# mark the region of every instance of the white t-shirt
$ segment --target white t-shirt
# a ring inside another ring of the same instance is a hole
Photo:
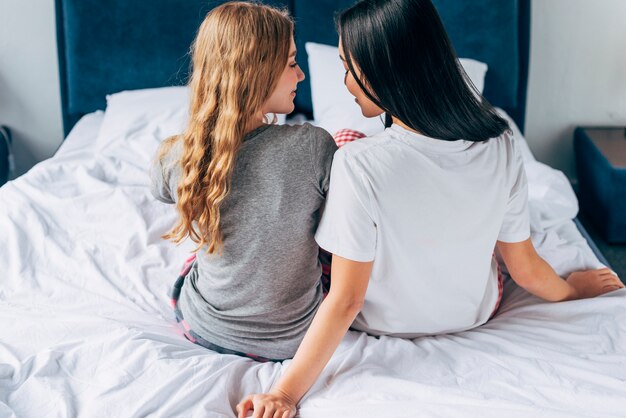
[[[413,133],[394,124],[382,133],[347,144],[335,153],[327,202],[316,236],[317,243],[329,252],[354,261],[374,261],[363,308],[352,327],[376,335],[394,335],[406,337],[453,332],[473,328],[486,322],[493,311],[498,298],[497,265],[492,256],[497,241],[516,242],[527,240],[530,234],[527,195],[527,183],[521,156],[512,136],[507,133],[484,142],[437,140]]]

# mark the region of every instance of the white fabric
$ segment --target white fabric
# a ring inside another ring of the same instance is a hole
[[[383,130],[384,126],[383,120],[379,117],[371,118],[364,117],[358,105],[343,84],[345,71],[339,56],[339,52],[337,47],[310,42],[306,42],[305,47],[307,51],[314,120],[315,119],[318,125],[334,135],[338,130],[346,128],[357,130],[369,136],[377,133]],[[487,70],[487,64],[472,59],[460,58],[460,62],[472,82],[481,94],[484,87],[484,80]]]
[[[478,92],[482,94],[484,90],[484,82],[488,68],[487,64],[473,59],[467,58],[459,58],[459,62],[462,64],[463,69]]]
[[[346,128],[357,130],[369,136],[384,130],[384,121],[379,117],[367,118],[362,115],[360,108],[346,88],[343,81],[345,71],[341,62],[337,47],[308,42],[305,45],[308,57],[309,74],[313,111],[313,115],[317,125],[325,129],[333,136],[338,130]]]
[[[133,133],[136,127],[129,125],[136,122],[140,124],[148,123],[154,130],[163,130],[164,132],[153,132],[161,137],[175,134],[181,132],[188,118],[189,108],[189,88],[185,86],[175,86],[156,88],[124,91],[106,96],[107,104],[103,126],[99,133],[95,142],[97,152],[105,149],[111,144],[114,138],[119,138],[127,135],[129,139],[133,140]],[[276,124],[285,124],[286,114],[276,114]],[[141,115],[147,119],[129,117],[127,115]],[[267,117],[271,121],[274,115],[269,113]],[[163,120],[167,122],[163,126]]]
[[[524,162],[536,161],[536,160],[531,151],[526,140],[514,120],[502,109],[497,107],[495,108],[499,115],[507,121],[512,132],[513,136],[516,140],[517,147],[521,152]]]
[[[63,156],[72,153],[84,153],[88,155],[93,155],[96,139],[104,118],[104,111],[96,111],[82,117],[75,125],[72,130],[70,135],[60,145],[55,154],[56,157]]]
[[[149,125],[156,135],[164,137],[181,132],[184,127],[188,117],[189,101],[189,91],[187,87],[182,86],[178,87],[171,87],[125,91],[106,96],[107,105],[103,123],[95,142],[96,152],[102,151],[124,137],[131,142],[134,138],[133,134],[141,126]],[[165,129],[166,133],[155,131]]]
[[[247,393],[268,390],[290,364],[259,364],[247,359],[215,354],[184,339],[175,324],[166,294],[191,246],[186,243],[177,247],[159,238],[175,221],[174,208],[157,202],[149,195],[147,169],[160,138],[155,128],[173,123],[164,112],[158,120],[146,121],[142,106],[131,110],[123,122],[135,130],[111,139],[105,151],[94,155],[93,148],[60,154],[35,166],[29,173],[0,187],[0,417],[234,417],[233,406]],[[521,417],[622,416],[626,408],[626,289],[595,299],[554,304],[542,302],[508,282],[501,312],[489,323],[474,330],[449,335],[409,340],[385,337],[377,339],[359,332],[349,331],[318,381],[301,403],[300,418],[357,417]],[[540,252],[562,275],[576,269],[600,266],[597,260],[571,221],[566,219],[534,235]],[[91,142],[98,132],[72,132],[63,146]],[[550,202],[560,183],[552,182],[542,198]]]
[[[498,268],[493,256],[495,241],[520,242],[530,237],[526,178],[520,153],[516,149],[514,140],[509,134],[484,142],[456,141],[441,141],[413,133],[396,124],[382,133],[347,144],[335,153],[327,202],[316,236],[317,243],[328,252],[357,261],[374,261],[364,306],[353,324],[355,328],[376,335],[398,335],[409,337],[430,334],[455,332],[475,327],[486,322],[496,306],[498,295]]]

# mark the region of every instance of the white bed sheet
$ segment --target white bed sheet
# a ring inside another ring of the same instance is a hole
[[[157,120],[136,120],[95,154],[93,143],[103,119],[101,114],[90,115],[77,125],[54,158],[36,165],[30,172],[0,188],[0,402],[0,417],[173,417],[233,417],[233,407],[245,394],[268,390],[289,364],[260,364],[244,358],[216,354],[185,340],[177,329],[166,294],[191,246],[176,247],[159,238],[175,220],[174,208],[155,201],[148,191],[147,167],[159,142],[174,125]],[[478,329],[455,334],[407,340],[383,337],[379,339],[349,331],[320,379],[301,403],[300,417],[429,417],[626,416],[626,289],[593,300],[547,303],[531,296],[509,281],[505,287],[505,297],[497,317]],[[539,252],[563,275],[572,270],[601,266],[572,222],[571,193],[558,172],[527,159],[534,240]]]

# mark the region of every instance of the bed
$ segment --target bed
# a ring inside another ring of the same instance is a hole
[[[64,122],[67,137],[55,155],[0,189],[0,417],[234,417],[233,408],[245,394],[267,391],[290,363],[260,363],[245,358],[217,354],[186,341],[177,327],[166,293],[192,246],[187,242],[177,247],[159,238],[175,221],[174,208],[154,201],[149,191],[148,167],[159,142],[185,125],[187,92],[183,86],[189,61],[185,55],[200,19],[218,2],[166,0],[149,2],[57,0],[57,22]],[[517,417],[626,416],[626,290],[622,289],[592,300],[546,303],[525,292],[508,279],[501,308],[493,320],[472,331],[409,340],[371,336],[350,330],[322,375],[300,404],[300,417],[423,417],[444,416]],[[517,126],[523,127],[528,59],[529,0],[435,1],[460,56],[487,63],[483,94],[509,117],[522,148],[529,180],[532,238],[540,253],[562,276],[578,269],[607,265],[576,225],[577,201],[564,175],[535,160]],[[300,63],[309,77],[308,87],[299,89],[296,120],[310,119],[324,127],[324,117],[315,106],[331,86],[320,84],[326,63],[313,43],[335,45],[332,12],[349,5],[350,1],[297,0],[280,4],[290,8],[296,20]]]

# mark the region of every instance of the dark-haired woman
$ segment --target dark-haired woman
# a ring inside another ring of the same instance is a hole
[[[496,312],[501,294],[501,279],[493,252],[498,249],[514,281],[531,293],[548,301],[593,297],[624,286],[609,269],[573,273],[564,281],[536,252],[530,240],[526,177],[520,152],[505,120],[469,86],[439,17],[430,0],[364,0],[339,16],[340,53],[346,69],[345,83],[367,118],[385,114],[387,130],[377,135],[350,143],[335,152],[331,173],[329,195],[316,238],[320,246],[333,254],[332,284],[290,366],[269,394],[248,396],[238,407],[241,416],[253,408],[255,417],[290,417],[295,413],[295,405],[315,381],[350,326],[373,335],[388,335],[412,338],[471,329],[485,323]]]

